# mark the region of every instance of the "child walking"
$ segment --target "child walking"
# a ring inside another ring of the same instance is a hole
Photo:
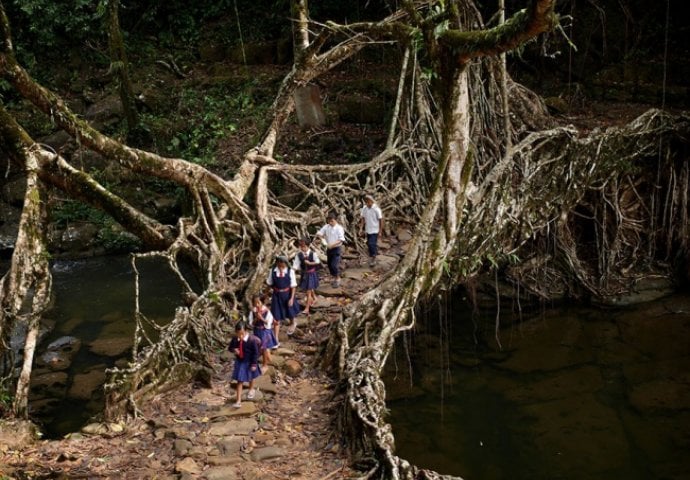
[[[372,195],[367,194],[364,198],[365,202],[365,206],[361,210],[360,215],[361,219],[360,232],[365,232],[369,257],[369,266],[372,267],[376,265],[376,259],[378,252],[377,244],[379,233],[383,231],[383,220],[382,211],[376,203]]]
[[[320,259],[316,253],[310,249],[308,239],[303,238],[299,240],[299,251],[294,260],[293,265],[293,270],[302,272],[301,279],[299,286],[301,289],[306,291],[306,306],[304,312],[309,317],[311,307],[315,301],[315,290],[319,285],[319,279],[316,271],[317,267],[320,263]]]
[[[271,308],[270,306],[271,313],[274,319],[273,328],[274,334],[279,347],[279,338],[280,324],[289,321],[291,325],[287,335],[294,333],[296,326],[296,317],[300,311],[300,307],[295,297],[295,292],[297,285],[295,274],[293,269],[289,268],[288,263],[288,258],[284,255],[278,255],[276,258],[275,266],[270,272],[266,282],[272,289]]]
[[[274,319],[269,309],[264,305],[262,296],[255,294],[252,298],[252,309],[249,314],[248,321],[253,330],[253,334],[261,340],[262,352],[262,367],[265,368],[270,364],[270,349],[276,348],[278,343],[272,328]]]
[[[345,240],[345,233],[343,227],[337,222],[337,214],[334,212],[329,212],[327,219],[327,224],[322,227],[317,233],[317,237],[323,238],[326,242],[328,268],[333,280],[332,286],[336,288],[340,286],[340,276],[339,267],[342,249],[341,247]]]
[[[258,360],[261,349],[261,340],[254,335],[249,334],[246,330],[246,325],[244,321],[239,321],[235,327],[235,335],[230,342],[228,349],[236,355],[232,376],[231,378],[237,381],[236,392],[236,402],[232,405],[236,408],[241,407],[241,397],[244,382],[248,382],[249,390],[247,396],[248,399],[253,399],[255,395],[254,383],[254,379],[261,375],[261,370],[258,364]]]

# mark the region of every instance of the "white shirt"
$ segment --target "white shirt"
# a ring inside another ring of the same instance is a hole
[[[370,207],[366,206],[361,209],[360,215],[364,219],[365,225],[365,232],[368,234],[372,234],[379,233],[380,227],[380,221],[382,218],[382,212],[380,208],[375,203]]]
[[[278,267],[274,267],[274,268],[268,276],[266,281],[267,285],[272,286],[273,282],[273,277],[272,272],[276,271],[276,276],[283,276],[287,273],[286,270],[289,270],[290,286],[294,288],[297,287],[296,277],[295,276],[294,269],[279,269]]]
[[[324,225],[318,232],[317,235],[324,237],[329,245],[334,243],[338,241],[343,242],[345,241],[345,235],[343,227],[341,225],[336,223],[336,225],[332,226],[329,224]]]
[[[312,260],[309,260],[309,255],[313,252],[309,249],[304,253],[301,249],[295,256],[293,262],[293,267],[292,265],[293,270],[301,270],[301,263],[299,259],[299,253],[303,253],[305,259],[313,262],[317,264],[320,263],[319,257],[314,251]]]
[[[270,309],[264,307],[264,311],[262,313],[266,328],[269,329],[271,328],[274,320],[272,315]],[[254,325],[254,314],[255,308],[252,308],[249,314],[248,319],[250,325]]]

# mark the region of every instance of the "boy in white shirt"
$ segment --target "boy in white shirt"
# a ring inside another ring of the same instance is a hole
[[[339,264],[341,259],[342,249],[342,245],[345,240],[345,233],[343,227],[337,223],[337,216],[334,212],[330,212],[327,218],[327,224],[322,227],[317,233],[317,237],[325,239],[326,243],[327,263],[330,273],[333,278],[332,286],[336,288],[340,286],[340,279]]]
[[[365,205],[361,210],[360,215],[361,217],[360,232],[365,232],[369,256],[369,266],[372,267],[376,264],[376,257],[378,253],[377,243],[379,233],[383,231],[383,222],[382,211],[375,202],[373,196],[369,194],[365,196]]]

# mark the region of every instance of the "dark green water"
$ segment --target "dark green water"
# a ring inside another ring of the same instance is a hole
[[[70,336],[80,339],[80,345],[66,370],[55,371],[40,365],[40,360],[35,364],[30,403],[33,417],[39,421],[48,437],[56,437],[77,430],[93,416],[101,412],[103,408],[102,384],[105,378],[105,368],[113,366],[117,361],[124,362],[130,352],[135,324],[134,319],[134,275],[128,256],[114,256],[72,261],[56,261],[52,267],[55,307],[47,314],[45,320],[54,326],[36,350],[39,359],[47,344],[61,337]],[[140,304],[142,313],[162,324],[170,320],[179,301],[179,290],[172,274],[162,262],[153,260],[137,261],[137,267],[140,273]]]
[[[420,331],[399,342],[386,368],[390,415],[399,455],[420,466],[469,479],[690,479],[690,295],[678,295],[630,309],[604,310],[571,307],[547,310],[500,330],[501,350],[494,339],[494,316],[475,318],[460,305],[448,305],[422,319]],[[405,340],[412,367],[410,378]],[[503,324],[510,323],[505,314]]]

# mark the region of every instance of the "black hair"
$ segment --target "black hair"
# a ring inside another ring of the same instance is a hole
[[[327,218],[327,220],[334,219],[337,221],[338,215],[336,211],[332,210],[328,213]]]
[[[235,326],[235,331],[237,332],[242,330],[246,330],[247,327],[245,322],[243,321],[239,321]]]
[[[309,238],[305,237],[302,238],[298,239],[298,241],[297,242],[300,247],[303,243],[304,244],[308,246],[310,245],[310,241]]]

